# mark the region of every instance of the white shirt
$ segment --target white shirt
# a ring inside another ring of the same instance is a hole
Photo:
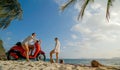
[[[54,52],[56,52],[60,53],[60,41],[58,39],[55,45]]]
[[[32,36],[27,36],[29,37],[25,38],[25,41],[24,39],[22,43],[28,43],[28,44],[33,40],[35,42],[36,42],[36,38]]]

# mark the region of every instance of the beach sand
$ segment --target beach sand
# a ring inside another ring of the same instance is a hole
[[[52,63],[40,61],[32,61],[28,62],[26,61],[0,61],[0,70],[120,70],[119,68],[115,67],[99,67],[95,68],[95,67],[84,66],[76,65],[64,64]]]

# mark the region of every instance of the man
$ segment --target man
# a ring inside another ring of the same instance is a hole
[[[29,46],[32,46],[28,43],[32,40],[33,40],[35,44],[36,40],[36,34],[35,33],[31,33],[33,34],[31,35],[24,39],[26,40],[23,40],[22,45],[23,49],[24,48],[26,56],[27,61],[29,61]]]
[[[50,62],[53,63],[52,54],[54,54],[55,52],[56,56],[56,63],[58,63],[58,56],[60,52],[60,42],[57,37],[56,39],[55,37],[55,47],[50,53]]]

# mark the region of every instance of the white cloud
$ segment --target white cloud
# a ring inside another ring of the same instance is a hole
[[[106,14],[106,3],[108,2],[101,0],[95,0],[95,3],[91,5],[89,5],[86,9],[84,17],[82,21],[79,21],[75,20],[75,24],[70,29],[72,33],[71,34],[71,40],[68,40],[66,43],[64,51],[68,51],[70,48],[70,52],[69,52],[63,55],[68,55],[64,57],[66,57],[82,58],[82,57],[85,58],[106,58],[119,57],[120,52],[118,51],[120,48],[120,31],[120,19],[119,21],[120,15],[120,10],[119,6],[120,0],[116,0],[113,7],[111,8],[110,13],[111,15],[110,22],[108,23],[105,16]],[[79,12],[81,8],[81,4],[77,3],[74,8],[76,9],[72,11],[74,14],[76,10],[77,12],[75,13],[78,13]],[[77,16],[72,16],[76,18],[78,16],[75,14]],[[75,54],[80,54],[78,55],[73,55]],[[70,54],[72,51],[72,55]]]
[[[117,57],[120,52],[116,50],[120,49],[120,42],[119,44],[120,40],[120,19],[119,21],[120,15],[120,11],[118,7],[116,7],[120,5],[118,4],[114,4],[116,5],[118,5],[113,8],[113,11],[111,11],[111,18],[109,24],[105,18],[105,5],[102,5],[103,2],[100,3],[96,3],[88,7],[90,8],[86,9],[84,18],[83,20],[78,22],[79,21],[75,21],[76,23],[71,29],[72,32],[74,32],[79,40],[68,43],[69,46],[75,46],[73,47],[77,46],[75,47],[79,46],[83,48],[78,48],[80,49],[77,51],[77,54],[79,50],[80,53],[83,57],[89,58],[90,57],[94,57],[92,56],[99,58],[97,57],[103,58],[101,57],[106,58]],[[79,5],[78,7],[78,3],[75,8],[75,9],[80,10]],[[86,55],[86,51],[90,53],[88,53]],[[78,38],[82,37],[82,39],[80,39]],[[72,35],[74,35],[73,33]],[[112,50],[112,54],[111,52]],[[84,52],[81,52],[82,51]]]
[[[54,2],[58,4],[60,6],[68,0],[54,0]]]
[[[73,39],[77,39],[77,36],[74,34],[73,34],[71,36]]]
[[[12,32],[6,32],[7,35],[12,35]]]
[[[9,37],[8,36],[7,41],[10,41],[12,39]]]

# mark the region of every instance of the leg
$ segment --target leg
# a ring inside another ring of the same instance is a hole
[[[52,54],[54,54],[54,50],[53,49],[50,53],[50,62],[53,63]]]
[[[56,52],[56,63],[58,63],[58,54],[60,53]]]
[[[27,61],[29,61],[29,49],[27,44],[24,44],[23,46],[25,50],[26,56]]]
[[[30,45],[29,48],[30,55],[32,55],[34,49],[34,45]]]

